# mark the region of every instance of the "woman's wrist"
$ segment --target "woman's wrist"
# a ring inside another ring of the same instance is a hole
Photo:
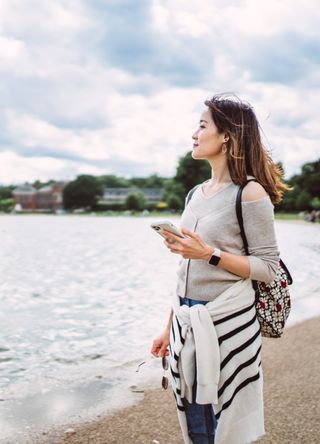
[[[208,262],[212,256],[214,252],[215,247],[210,246],[208,245],[205,250],[204,256],[204,260],[206,260]]]
[[[170,312],[169,319],[167,324],[165,328],[165,332],[166,331],[170,332],[173,316],[173,309],[171,309]]]

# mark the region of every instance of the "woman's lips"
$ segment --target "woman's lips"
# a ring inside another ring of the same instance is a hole
[[[199,147],[198,146],[198,144],[193,144],[193,148]]]

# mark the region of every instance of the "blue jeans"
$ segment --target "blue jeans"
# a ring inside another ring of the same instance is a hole
[[[215,429],[217,425],[217,421],[211,404],[198,404],[195,402],[196,396],[196,373],[195,375],[195,379],[192,390],[193,402],[189,403],[186,398],[182,398],[182,401],[185,408],[189,436],[193,444],[214,444]],[[204,305],[208,302],[206,301],[200,301],[188,298],[180,298],[180,305],[186,304],[184,305],[192,306],[200,303]]]

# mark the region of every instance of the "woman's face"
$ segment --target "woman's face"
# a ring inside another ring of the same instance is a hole
[[[193,140],[194,140],[192,156],[195,159],[211,159],[221,155],[221,149],[225,139],[225,133],[219,133],[217,128],[212,119],[210,110],[208,109],[201,114],[198,130],[192,135]]]

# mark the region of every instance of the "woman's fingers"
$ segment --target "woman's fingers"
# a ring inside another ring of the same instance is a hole
[[[194,232],[193,232],[188,229],[184,227],[182,227],[181,230],[182,233],[185,234],[189,235],[190,237],[194,237]]]
[[[151,350],[151,354],[156,357],[158,357],[159,350],[161,349],[161,345],[162,345],[161,341],[158,339],[156,339],[155,341],[154,339]]]
[[[172,253],[178,253],[178,254],[182,252],[182,247],[179,246],[171,243],[165,242],[165,245],[169,248]]]
[[[163,232],[165,235],[167,240],[176,242],[183,245],[184,241],[184,239],[180,238],[181,237],[175,235],[172,233],[165,230],[163,230]]]
[[[177,236],[174,234],[165,230],[163,230],[163,232],[165,235],[167,240],[172,241],[174,241],[180,244],[180,245],[184,245],[186,241],[186,239],[182,239],[181,237]],[[182,227],[181,230],[182,233],[187,235],[190,237],[199,241],[202,241],[201,237],[197,234],[193,232],[186,228]]]
[[[164,244],[169,248],[171,252],[176,253],[180,253],[182,247],[179,246],[175,241],[165,240],[164,239]]]
[[[197,234],[193,232],[186,228],[182,227],[181,230],[182,233],[188,235],[190,237],[199,241],[201,241],[201,237]]]
[[[162,346],[159,351],[158,353],[158,357],[163,357],[167,355],[169,353],[168,348],[168,343],[164,342],[163,342]]]
[[[197,234],[193,232],[186,228],[181,228],[182,233],[188,236],[188,238],[183,239],[165,230],[162,231],[165,235],[165,239],[164,243],[170,250],[173,253],[182,255],[185,258],[202,258],[203,254],[203,250],[205,243],[201,237]]]
[[[151,350],[151,354],[155,357],[160,357],[167,356],[169,353],[168,347],[169,343],[169,341],[161,338],[158,338],[153,341],[153,342]]]

